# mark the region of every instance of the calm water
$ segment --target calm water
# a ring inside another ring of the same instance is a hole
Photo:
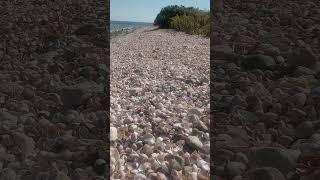
[[[122,21],[111,21],[111,25],[110,28],[111,32],[116,30],[120,30],[124,28],[129,28],[129,29],[133,28],[137,28],[153,26],[153,23],[136,22]]]

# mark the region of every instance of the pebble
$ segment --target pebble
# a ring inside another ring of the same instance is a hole
[[[278,138],[278,142],[282,145],[286,147],[289,147],[292,142],[294,141],[292,137],[284,135],[283,135]]]
[[[117,128],[113,127],[110,127],[110,141],[114,141],[118,139],[118,132]]]
[[[239,152],[235,154],[234,157],[234,158],[236,162],[240,162],[244,164],[248,164],[249,163],[249,159],[248,158],[244,153],[240,152]]]
[[[230,46],[226,45],[215,45],[212,47],[213,51],[214,57],[218,59],[227,60],[232,59],[234,53],[232,48]]]
[[[16,145],[19,145],[21,149],[23,154],[26,156],[27,156],[34,153],[35,147],[35,143],[33,139],[34,138],[29,137],[24,134],[20,133],[14,133],[13,135],[13,139]]]
[[[316,87],[311,90],[310,94],[315,96],[320,97],[320,86],[318,87]]]
[[[285,59],[281,56],[277,56],[275,59],[275,61],[279,64],[284,64],[285,63]]]
[[[147,144],[145,144],[142,149],[141,152],[147,155],[148,156],[149,156],[153,153],[153,149],[152,146],[151,146]]]
[[[314,126],[312,122],[310,121],[305,121],[298,125],[295,129],[295,136],[298,138],[302,138],[304,139],[310,137],[314,132]]]
[[[196,148],[197,149],[201,149],[203,146],[203,144],[197,136],[189,136],[188,139],[187,143],[192,147]]]
[[[200,117],[202,113],[203,110],[199,108],[194,108],[190,109],[189,113],[193,115],[193,114],[199,116]]]
[[[266,147],[264,148],[260,148],[256,150],[255,155],[255,159],[258,165],[262,167],[271,167],[275,168],[279,170],[283,173],[285,174],[289,172],[294,166],[296,162],[296,161],[295,157],[291,155],[286,150],[279,148],[270,147]]]
[[[155,142],[155,137],[151,134],[145,134],[143,137],[143,142],[147,144],[153,145]]]
[[[72,179],[63,172],[59,171],[57,174],[57,176],[53,179],[56,180],[70,180]]]
[[[133,179],[136,180],[147,180],[148,179],[145,175],[141,174],[136,174]]]
[[[0,178],[1,176],[1,179],[6,180],[16,180],[16,178],[17,176],[15,171],[10,168],[6,168],[2,170],[1,174]]]
[[[198,120],[200,119],[198,115],[192,114],[188,116],[188,118],[192,124],[193,123],[200,121]]]
[[[139,94],[137,93],[139,93],[144,89],[140,88],[134,88],[129,90],[129,95],[131,96],[135,96]]]
[[[227,163],[224,168],[224,173],[225,171],[226,176],[231,177],[231,178],[242,174],[245,170],[246,169],[246,165],[244,165],[244,164],[240,162],[235,162],[231,161]]]
[[[298,66],[294,72],[294,74],[296,77],[308,75],[315,75],[316,73],[312,70],[306,67],[300,66]]]
[[[160,172],[157,173],[158,177],[158,180],[167,180],[167,177],[165,176],[166,175]]]
[[[103,159],[97,159],[95,162],[95,166],[94,164],[95,169],[98,174],[102,174],[105,173],[107,166],[107,164],[105,160]]]
[[[307,96],[303,93],[297,93],[299,94],[295,94],[294,96],[290,98],[295,106],[297,107],[301,107],[305,105],[307,98]]]
[[[197,161],[197,166],[201,168],[201,169],[206,171],[209,172],[210,170],[210,166],[205,160],[201,160],[201,159]]]
[[[320,143],[320,133],[316,133],[312,135],[308,140],[313,143],[318,144]]]
[[[175,159],[171,159],[170,162],[170,169],[177,170],[178,171],[182,170],[182,164],[181,164]]]
[[[97,84],[97,83],[86,81],[88,82],[85,82],[77,84],[70,86],[63,87],[60,91],[61,100],[64,106],[65,105],[67,107],[75,107],[80,105],[84,102],[85,98],[84,100],[85,95],[89,94],[90,93],[96,93],[103,92],[103,86]]]
[[[10,128],[9,129],[15,128],[17,127],[18,119],[17,117],[8,112],[0,112],[0,124],[3,128],[3,126]]]
[[[257,168],[251,171],[250,174],[250,179],[257,179],[274,180],[283,180],[287,179],[285,177],[278,169],[270,167],[265,167],[261,168]]]
[[[245,58],[242,63],[242,66],[246,67],[248,69],[252,69],[256,68],[265,69],[275,65],[275,62],[273,58],[269,56],[261,54],[255,54],[257,55],[252,55],[245,57]]]

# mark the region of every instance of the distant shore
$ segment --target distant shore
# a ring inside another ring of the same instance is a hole
[[[120,30],[111,31],[110,33],[110,37],[113,38],[117,36],[124,35],[132,32],[136,30],[136,28],[124,28]]]
[[[113,38],[129,34],[130,33],[132,33],[138,30],[149,30],[156,29],[159,27],[155,26],[150,26],[152,27],[144,27],[128,28],[123,28],[119,30],[111,31],[110,34],[111,39],[113,39]]]

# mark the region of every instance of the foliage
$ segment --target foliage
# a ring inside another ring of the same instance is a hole
[[[155,19],[154,24],[155,25],[159,26],[161,28],[170,28],[174,29],[178,31],[182,31],[191,34],[200,34],[204,35],[209,36],[210,26],[210,13],[193,7],[187,7],[174,5],[172,6],[168,6],[162,9]]]

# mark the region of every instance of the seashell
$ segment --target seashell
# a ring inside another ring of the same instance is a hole
[[[199,169],[196,164],[193,164],[192,167],[192,172],[198,172]]]
[[[153,151],[153,147],[147,144],[145,144],[142,149],[141,152],[147,155],[147,156],[151,156],[150,155]]]
[[[118,139],[122,139],[127,140],[129,136],[129,132],[128,127],[120,127],[122,128],[118,128]]]
[[[116,161],[120,159],[120,155],[118,150],[115,148],[110,147],[110,157],[114,158]]]
[[[198,176],[196,172],[187,172],[187,180],[198,180]]]
[[[210,167],[208,163],[205,161],[201,159],[200,158],[197,162],[197,166],[204,170],[209,172],[210,171]]]
[[[158,177],[158,180],[167,180],[167,179],[166,175],[160,172],[157,173]]]
[[[182,171],[172,170],[171,173],[171,177],[175,180],[183,180],[184,178],[181,172]]]
[[[210,175],[209,172],[201,170],[200,171],[199,173],[198,171],[198,179],[205,180],[209,180],[210,178],[209,179]]]

